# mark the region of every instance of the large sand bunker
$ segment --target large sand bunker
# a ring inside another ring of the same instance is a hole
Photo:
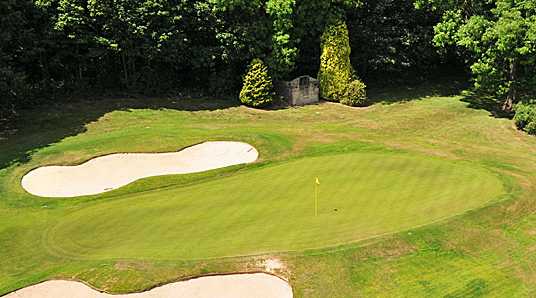
[[[79,282],[58,280],[45,282],[16,291],[3,298],[158,298],[253,298],[293,298],[292,289],[288,283],[277,277],[263,273],[255,273],[253,274],[242,274],[202,277],[170,284],[155,288],[146,292],[121,295],[113,295],[99,292]]]
[[[133,153],[113,154],[93,159],[76,166],[49,166],[38,168],[29,172],[22,180],[22,185],[25,190],[34,195],[45,197],[71,197],[98,194],[118,188],[142,178],[162,175],[195,173],[234,165],[254,162],[258,157],[258,151],[249,144],[238,142],[206,142],[185,149],[178,152],[164,153]]]

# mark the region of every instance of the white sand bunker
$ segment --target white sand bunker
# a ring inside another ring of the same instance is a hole
[[[231,275],[202,277],[185,281],[170,284],[155,288],[149,291],[140,293],[120,295],[114,295],[101,293],[81,283],[72,281],[63,281],[59,280],[46,282],[25,288],[7,295],[5,298],[173,298],[289,298],[293,297],[292,289],[288,283],[277,277],[263,273],[256,273],[254,274],[239,274]]]
[[[22,180],[22,187],[31,194],[44,197],[71,197],[98,194],[124,186],[139,179],[148,177],[173,174],[184,174],[200,172],[234,165],[254,162],[258,157],[258,151],[249,144],[238,142],[206,142],[177,152],[165,153],[134,153],[114,154],[96,158],[76,166],[49,166],[38,168],[29,172]]]

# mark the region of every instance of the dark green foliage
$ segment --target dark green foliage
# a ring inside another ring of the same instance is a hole
[[[457,57],[460,63],[467,61],[472,65],[476,85],[482,90],[495,89],[497,95],[521,98],[536,89],[535,49],[536,37],[535,5],[531,2],[495,0],[464,1],[418,0],[425,7],[436,7],[434,11],[413,10],[410,2],[386,0],[372,1],[346,0],[214,0],[176,1],[154,0],[139,1],[35,0],[0,0],[0,113],[2,118],[19,108],[34,106],[44,100],[64,100],[73,95],[87,97],[118,94],[162,94],[191,93],[220,96],[237,93],[241,85],[240,76],[252,58],[259,57],[269,65],[272,76],[277,79],[286,79],[300,75],[318,73],[321,37],[326,26],[347,19],[350,43],[342,39],[344,59],[339,68],[357,69],[360,76],[372,84],[376,80],[391,80],[405,76],[413,79],[415,75],[426,77],[440,61],[432,49],[433,25],[440,21],[439,15],[445,18],[436,29],[436,45],[453,46],[467,54]],[[352,69],[333,75],[341,80],[331,80],[335,87],[326,98],[359,106],[365,102],[361,83],[352,83],[356,78]],[[488,34],[478,34],[483,27]]]
[[[290,32],[293,27],[293,15],[295,3],[295,0],[268,0],[266,4],[266,10],[273,20],[272,52],[269,63],[276,79],[286,78],[295,66],[295,61],[299,50],[295,47],[296,41],[290,37]]]
[[[149,89],[163,88],[161,81],[169,82],[180,81],[196,86],[211,73],[223,69],[229,68],[229,63],[243,63],[249,59],[249,45],[256,45],[262,48],[262,42],[258,42],[252,32],[255,27],[264,28],[254,17],[254,12],[246,10],[238,10],[232,15],[214,8],[210,2],[202,1],[180,1],[177,5],[170,1],[161,0],[139,1],[78,1],[71,0],[58,2],[52,1],[41,1],[41,8],[51,10],[54,29],[68,40],[76,44],[74,55],[81,67],[77,75],[79,80],[86,76],[97,76],[101,73],[107,74],[101,79],[116,88],[143,92]],[[263,38],[262,29],[255,32]],[[236,18],[241,15],[244,19],[238,22]]]
[[[536,105],[520,103],[515,106],[515,112],[514,121],[517,127],[532,135],[536,135]]]
[[[377,0],[375,1],[365,1],[360,9],[348,11],[346,20],[349,30],[350,44],[352,48],[351,60],[360,77],[368,81],[387,84],[408,82],[413,83],[417,80],[426,80],[447,57],[441,57],[430,41],[433,37],[433,27],[439,20],[439,13],[415,9],[412,1]]]
[[[353,106],[365,104],[366,98],[365,85],[359,81],[351,64],[350,59],[351,50],[349,42],[347,25],[343,22],[339,21],[327,26],[322,36],[321,46],[320,69],[318,75],[320,86],[321,97],[327,100],[341,103]]]
[[[57,58],[61,53],[61,41],[56,41],[56,37],[46,29],[49,24],[47,16],[33,5],[32,0],[1,0],[0,6],[0,119],[9,117],[15,114],[17,108],[28,107],[51,97],[57,83],[52,77],[61,66]]]
[[[438,21],[439,13],[414,9],[412,1],[400,1],[384,0],[355,2],[352,6],[345,5],[341,2],[318,0],[297,0],[293,22],[295,29],[291,35],[298,43],[299,54],[296,60],[296,68],[295,75],[318,73],[318,62],[321,53],[318,46],[323,31],[329,20],[345,19],[349,29],[349,37],[352,50],[351,61],[360,78],[375,85],[379,83],[414,83],[416,79],[424,80],[430,78],[430,74],[445,62],[450,56],[441,57],[430,41],[433,36],[433,27]],[[447,65],[458,67],[458,63],[449,59]]]
[[[262,58],[270,67],[273,78],[286,79],[299,75],[318,73],[320,53],[320,37],[327,23],[343,19],[347,16],[354,22],[358,14],[364,25],[352,30],[351,41],[360,48],[352,57],[354,64],[361,72],[372,61],[385,61],[383,54],[375,55],[376,50],[363,52],[378,42],[358,33],[365,30],[369,33],[377,31],[373,25],[382,17],[380,12],[372,21],[367,17],[370,3],[357,0],[212,0],[178,1],[152,0],[143,1],[31,0],[6,0],[0,2],[0,70],[2,74],[0,85],[0,109],[4,115],[26,106],[31,107],[44,100],[65,100],[72,95],[87,97],[118,94],[173,94],[193,91],[197,94],[224,95],[237,93],[241,85],[240,75],[253,57]],[[410,22],[407,40],[428,42],[414,36],[425,30]],[[402,52],[400,56],[412,59],[422,54]],[[386,48],[397,42],[394,37],[377,48]],[[355,93],[352,88],[343,92],[344,96]],[[395,15],[406,20],[413,17],[404,15]],[[357,104],[350,97],[346,103]],[[392,71],[386,67],[377,67],[381,70]]]
[[[20,102],[24,98],[23,94],[27,88],[24,74],[15,72],[9,67],[0,67],[0,120],[8,117],[15,113],[15,105]]]
[[[262,5],[220,10],[218,1],[173,1],[157,0],[139,1],[33,0],[0,0],[0,70],[2,74],[0,86],[0,110],[4,113],[25,106],[32,106],[44,99],[61,99],[73,94],[85,96],[132,93],[139,94],[169,94],[178,91],[202,89],[203,93],[212,92],[219,96],[225,93],[236,93],[240,86],[240,75],[251,58],[256,56],[265,57],[270,48],[272,31],[270,18],[262,17]],[[212,77],[222,77],[223,72],[227,81],[206,88],[206,80]]]
[[[247,106],[256,107],[265,107],[269,105],[273,102],[274,94],[272,80],[268,72],[267,66],[259,59],[254,59],[251,63],[245,76],[243,86],[240,95],[240,101]]]

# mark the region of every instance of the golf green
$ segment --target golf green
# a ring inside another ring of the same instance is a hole
[[[501,180],[489,170],[468,163],[451,161],[414,154],[390,151],[383,152],[359,152],[311,157],[251,169],[235,175],[187,186],[179,186],[136,194],[74,211],[48,230],[45,241],[48,250],[58,255],[84,259],[121,258],[144,259],[201,259],[326,247],[368,238],[431,223],[478,207],[501,196],[505,192]],[[320,178],[318,217],[314,213],[314,194],[315,176]]]

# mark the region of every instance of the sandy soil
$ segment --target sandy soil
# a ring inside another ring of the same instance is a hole
[[[58,280],[46,282],[25,288],[7,295],[3,298],[172,298],[283,298],[293,298],[292,289],[288,283],[277,277],[263,273],[256,273],[254,274],[241,274],[217,276],[202,277],[180,282],[173,283],[158,287],[146,292],[121,295],[112,295],[99,292],[79,282]]]
[[[96,158],[76,166],[49,166],[38,168],[29,172],[22,180],[22,187],[31,194],[44,197],[71,197],[97,194],[112,190],[128,184],[142,178],[162,175],[195,173],[240,164],[254,162],[258,157],[258,151],[249,144],[238,142],[206,142],[177,152],[165,153],[134,153],[114,154]]]

